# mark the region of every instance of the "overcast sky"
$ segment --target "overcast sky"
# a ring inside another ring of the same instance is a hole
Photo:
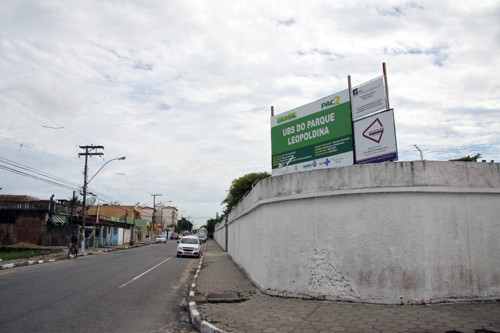
[[[351,75],[353,86],[382,75],[382,62],[387,64],[390,105],[395,109],[396,131],[400,162],[421,159],[415,144],[422,150],[426,160],[445,160],[481,153],[484,159],[500,161],[500,1],[330,1],[237,1],[140,0],[135,1],[9,0],[0,3],[0,194],[24,194],[47,199],[54,193],[58,199],[68,199],[83,182],[84,158],[78,156],[84,145],[102,145],[104,155],[89,158],[89,176],[111,159],[126,155],[126,160],[108,163],[90,183],[90,191],[97,194],[99,203],[115,201],[129,205],[139,203],[153,206],[153,194],[163,194],[155,201],[178,207],[181,216],[189,217],[199,226],[219,212],[232,180],[250,172],[271,171],[270,126],[270,107],[281,113],[347,88],[347,76]],[[5,170],[6,167],[32,174],[36,171],[59,177],[56,181],[70,186],[57,186]]]

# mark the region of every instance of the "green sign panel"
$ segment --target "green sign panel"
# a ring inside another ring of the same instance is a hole
[[[353,165],[353,140],[349,96],[346,90],[276,116],[271,118],[272,164],[273,174],[277,174],[294,171],[302,171],[328,167]]]

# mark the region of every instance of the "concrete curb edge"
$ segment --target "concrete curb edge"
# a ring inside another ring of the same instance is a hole
[[[62,253],[59,257],[45,260],[31,260],[27,259],[24,261],[22,261],[0,265],[0,270],[4,270],[14,268],[33,265],[36,264],[40,264],[48,262],[53,262],[59,260],[66,260],[66,254]],[[89,251],[81,253],[79,251],[78,257],[90,255],[94,255],[100,253],[112,252],[120,250],[124,250],[137,247],[143,246],[145,245],[135,245],[131,246],[125,246],[121,248],[101,248],[96,251]]]
[[[201,319],[201,315],[197,309],[196,302],[191,300],[189,303],[189,308],[192,325],[201,333],[230,333],[226,331],[221,329],[220,329],[214,325],[206,321]],[[206,248],[206,242],[204,247],[202,255],[199,261],[198,267],[194,277],[189,296],[194,297],[195,293],[196,281],[198,277],[204,260]]]

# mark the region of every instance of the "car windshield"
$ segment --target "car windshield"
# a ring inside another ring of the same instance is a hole
[[[193,244],[198,244],[198,240],[194,238],[182,238],[180,242],[182,243]]]

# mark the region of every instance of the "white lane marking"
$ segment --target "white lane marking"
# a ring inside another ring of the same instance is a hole
[[[174,257],[175,256],[172,256],[168,258],[159,263],[146,271],[135,277],[129,281],[119,287],[119,289],[120,289],[126,286],[132,282],[138,279],[151,271],[161,265]]]

